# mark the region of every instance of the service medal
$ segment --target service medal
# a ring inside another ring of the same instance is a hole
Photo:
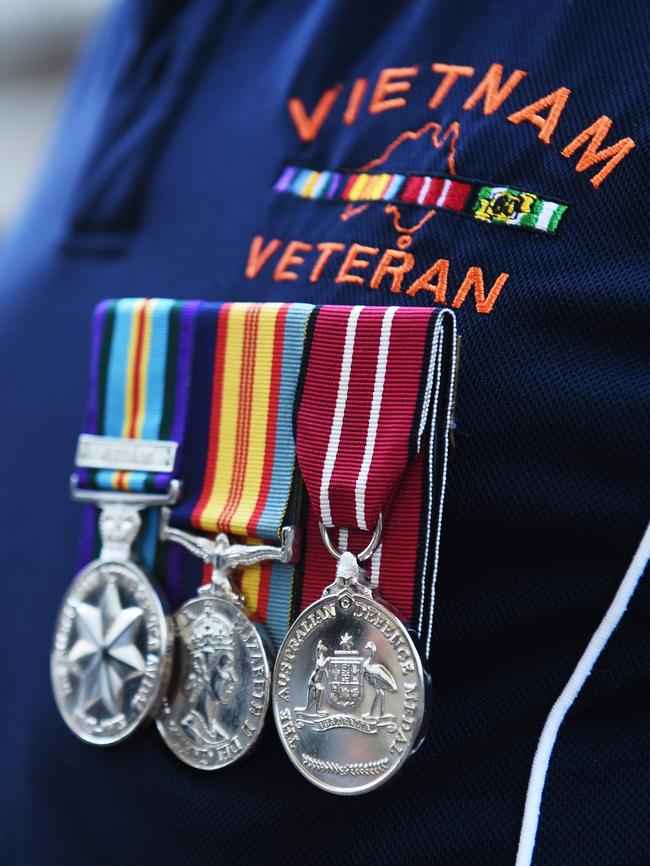
[[[197,769],[217,769],[235,761],[253,746],[261,732],[269,700],[270,674],[266,648],[259,633],[239,604],[219,596],[211,585],[200,590],[200,596],[184,604],[175,617],[176,645],[176,681],[157,721],[158,728],[165,742],[178,758]]]
[[[102,542],[100,557],[86,566],[75,578],[64,597],[56,622],[51,659],[51,679],[57,706],[68,727],[82,740],[97,745],[109,745],[122,741],[159,708],[169,676],[171,642],[166,618],[160,598],[145,574],[130,558],[130,550],[141,525],[139,510],[156,497],[77,491],[76,498],[102,498],[99,525]]]
[[[164,511],[160,539],[177,542],[212,566],[212,582],[200,588],[196,597],[185,603],[174,616],[175,658],[172,684],[156,724],[165,743],[179,759],[197,769],[214,770],[224,767],[243,757],[252,749],[261,734],[270,698],[272,648],[261,625],[251,620],[244,610],[243,599],[231,589],[230,574],[234,568],[271,559],[288,562],[294,557],[294,530],[283,529],[283,547],[264,545],[230,545],[226,535],[221,533],[213,540],[191,534],[168,525],[168,514]]]
[[[328,792],[345,795],[362,794],[382,785],[397,773],[422,740],[422,730],[428,698],[428,684],[418,652],[406,628],[396,616],[375,598],[357,558],[350,552],[341,553],[335,582],[325,589],[322,598],[310,605],[291,626],[278,653],[273,680],[273,710],[280,738],[292,762],[309,781]]]

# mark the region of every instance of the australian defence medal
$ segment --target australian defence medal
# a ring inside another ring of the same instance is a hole
[[[298,770],[318,787],[336,794],[360,794],[380,786],[397,773],[420,742],[427,701],[427,683],[419,654],[407,630],[398,618],[374,598],[368,581],[355,556],[348,552],[341,554],[335,582],[325,589],[323,597],[308,607],[291,627],[278,653],[273,682],[273,706],[276,724],[285,750]]]

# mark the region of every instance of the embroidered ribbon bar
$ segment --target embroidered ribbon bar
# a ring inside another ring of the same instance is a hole
[[[339,548],[361,551],[381,514],[385,517],[382,541],[369,565],[371,579],[387,600],[398,607],[405,619],[416,620],[420,636],[430,635],[434,583],[437,568],[440,525],[446,478],[446,463],[454,379],[456,342],[455,319],[451,310],[323,306],[315,313],[301,399],[297,415],[297,454],[311,504],[302,605],[310,604],[334,577],[335,562],[324,549],[318,533],[318,520],[338,531]]]
[[[284,192],[302,198],[316,200],[354,202],[397,202],[463,214],[483,221],[532,229],[551,234],[555,233],[568,205],[547,200],[533,193],[502,186],[492,186],[477,182],[432,175],[409,176],[395,173],[356,173],[315,170],[293,166],[286,166],[274,187],[275,192]]]
[[[78,449],[77,486],[91,490],[157,493],[166,493],[173,477],[177,477],[182,456],[191,369],[194,331],[200,302],[182,302],[165,299],[120,299],[101,302],[94,311],[90,386],[84,426]],[[97,555],[98,541],[96,507],[88,506],[84,509],[79,558],[83,565]],[[143,515],[145,526],[136,544],[147,566],[151,569],[156,554],[158,510],[149,510]],[[126,471],[119,466],[151,462],[153,453],[155,462],[162,460],[166,471]]]
[[[193,528],[211,536],[220,531],[252,542],[279,540],[282,526],[300,522],[300,484],[297,477],[293,422],[294,402],[303,356],[307,326],[313,307],[307,304],[253,303],[203,304],[197,326],[195,372],[192,383],[188,435],[193,445],[182,470],[185,492],[182,503],[173,509],[171,523],[182,528]],[[249,610],[267,623],[273,639],[279,643],[287,629],[291,605],[294,565],[268,561],[242,570],[241,588]]]

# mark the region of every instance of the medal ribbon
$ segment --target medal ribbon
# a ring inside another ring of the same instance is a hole
[[[252,543],[279,541],[282,526],[299,524],[301,502],[293,428],[294,405],[312,305],[293,303],[228,303],[202,305],[197,328],[195,358],[187,433],[193,447],[184,464],[185,493],[182,503],[172,510],[171,524],[211,535],[222,532]],[[267,624],[274,640],[279,644],[288,627],[294,577],[294,565],[268,561],[242,570],[241,587],[248,609]],[[209,567],[203,578],[209,580]]]
[[[84,432],[97,435],[133,439],[174,441],[180,446],[183,441],[187,406],[193,336],[199,302],[181,302],[165,299],[122,299],[102,302],[95,309],[93,328],[93,353],[91,365],[91,383]],[[182,451],[178,448],[174,473],[154,473],[138,471],[79,470],[78,483],[85,488],[131,492],[165,492],[176,475]]]
[[[187,412],[194,332],[200,302],[182,302],[165,299],[141,299],[104,300],[96,308],[94,314],[89,396],[83,432],[92,435],[133,439],[174,441],[178,446],[173,473],[161,473],[99,469],[77,469],[77,484],[87,489],[132,492],[167,492],[171,479],[179,476]],[[83,564],[92,558],[97,544],[96,508],[90,505],[84,512],[80,558]],[[151,567],[156,552],[158,513],[152,510],[144,515],[145,528],[138,542],[144,559]]]
[[[430,638],[435,583],[455,373],[456,321],[452,311],[428,308],[322,306],[315,312],[299,408],[296,434],[298,459],[310,500],[302,606],[310,604],[335,577],[336,562],[326,551],[318,533],[318,520],[332,530],[332,539],[341,549],[362,550],[382,513],[385,522],[381,542],[367,567],[374,586],[379,585],[383,597],[407,619],[415,622],[420,636]]]

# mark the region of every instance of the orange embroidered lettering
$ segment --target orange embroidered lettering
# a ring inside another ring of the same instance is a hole
[[[317,249],[320,253],[318,258],[310,275],[310,282],[317,282],[321,275],[326,264],[333,252],[342,251],[345,247],[344,243],[332,242],[322,242],[317,245]]]
[[[370,282],[371,289],[378,289],[383,278],[387,275],[392,277],[390,291],[394,293],[400,293],[401,287],[405,274],[413,269],[415,260],[412,254],[398,250],[390,249],[386,249],[378,264]],[[400,262],[400,264],[393,264],[393,262]]]
[[[429,107],[433,109],[438,107],[446,97],[452,87],[461,76],[466,77],[470,77],[474,75],[475,69],[469,66],[450,65],[441,63],[434,63],[432,66],[433,73],[442,74],[443,78],[429,102]]]
[[[274,281],[292,281],[297,279],[298,275],[293,271],[288,270],[289,266],[294,265],[303,265],[305,260],[303,256],[295,255],[296,252],[309,252],[314,246],[310,243],[306,243],[299,241],[293,240],[288,243],[286,248],[279,260],[274,271],[273,277]]]
[[[357,78],[353,86],[343,118],[345,124],[350,125],[354,123],[358,117],[359,111],[367,89],[368,80],[364,78]]]
[[[636,145],[632,138],[627,137],[601,150],[599,148],[609,133],[612,125],[612,119],[603,115],[567,144],[561,152],[562,157],[570,157],[588,140],[587,146],[575,166],[576,172],[581,172],[597,164],[606,160],[606,163],[597,174],[589,180],[596,189],[618,164]]]
[[[364,281],[363,277],[348,273],[354,268],[367,268],[370,263],[366,260],[358,258],[358,254],[377,255],[380,250],[376,247],[370,247],[356,243],[352,243],[348,251],[336,277],[335,282],[340,283],[348,282],[362,285]]]
[[[273,272],[273,279],[277,281],[293,281],[303,279],[313,283],[325,278],[325,271],[333,255],[346,253],[335,277],[336,283],[350,283],[365,287],[369,290],[380,290],[386,288],[395,294],[404,294],[414,298],[421,290],[431,293],[436,303],[447,304],[447,294],[450,266],[449,259],[438,259],[408,286],[406,275],[417,269],[417,257],[414,253],[392,248],[382,249],[357,243],[346,244],[330,241],[308,243],[294,240],[288,242]],[[486,297],[483,270],[478,266],[472,266],[466,271],[463,281],[453,299],[452,306],[457,309],[464,303],[468,295],[473,291],[477,313],[490,314],[504,285],[509,277],[509,273],[501,273],[494,282]],[[258,275],[263,268],[263,264],[284,241],[274,239],[265,245],[262,236],[253,237],[246,274],[251,278]],[[300,275],[290,268],[306,263],[302,254],[316,249],[315,262],[309,272],[305,267]],[[369,281],[354,270],[367,270],[372,263],[373,269]],[[379,256],[376,264],[368,260],[375,256]],[[390,281],[387,286],[385,280],[386,276]]]
[[[387,110],[404,107],[407,100],[403,97],[396,97],[388,99],[386,97],[392,94],[407,92],[411,89],[411,82],[397,79],[412,78],[418,74],[418,66],[391,68],[383,69],[380,74],[368,109],[369,113],[374,114]]]
[[[474,266],[469,268],[463,281],[452,303],[452,307],[457,308],[461,306],[469,292],[473,289],[475,298],[477,312],[486,314],[490,312],[503,287],[509,276],[509,273],[501,273],[495,281],[486,298],[484,292],[484,284],[482,268]]]
[[[476,106],[483,98],[483,114],[488,115],[495,113],[523,78],[528,74],[524,71],[516,68],[502,86],[503,69],[501,64],[493,63],[482,80],[463,105],[463,110],[469,110]]]
[[[571,92],[567,87],[561,87],[552,93],[536,101],[509,115],[507,119],[514,124],[518,124],[524,121],[528,121],[539,128],[538,138],[548,145]],[[546,118],[537,113],[547,108],[551,109]]]
[[[255,278],[269,259],[281,245],[282,241],[278,239],[273,239],[263,248],[264,240],[262,236],[255,236],[251,243],[247,265],[245,271],[245,275],[251,279]]]
[[[294,97],[288,100],[288,111],[296,127],[300,139],[306,142],[314,140],[331,111],[342,89],[342,85],[338,84],[323,93],[311,116],[307,114],[304,104],[300,98]]]
[[[407,290],[406,294],[410,296],[414,296],[421,290],[432,292],[437,303],[446,303],[446,297],[449,267],[449,261],[445,259],[438,259],[435,263],[411,284]],[[438,278],[435,283],[431,282],[434,278]]]

